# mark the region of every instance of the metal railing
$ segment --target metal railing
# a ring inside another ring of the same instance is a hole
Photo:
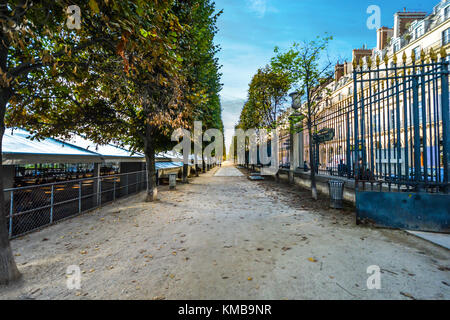
[[[449,64],[445,58],[438,61],[418,61],[409,65],[393,62],[388,68],[374,67],[360,68],[354,71],[353,87],[353,96],[328,108],[318,116],[314,123],[314,131],[320,133],[322,129],[333,133],[333,138],[329,141],[318,143],[306,141],[305,155],[309,160],[308,151],[313,153],[318,173],[341,176],[363,182],[363,186],[369,185],[374,190],[385,188],[399,191],[403,190],[450,193],[449,174],[450,127],[449,114]]]
[[[4,190],[5,203],[7,215],[7,226],[10,238],[15,238],[50,225],[65,219],[99,207],[105,204],[126,196],[137,193],[147,188],[147,174],[145,170],[136,172],[105,176],[95,177],[77,180],[37,185],[27,187],[13,188]]]

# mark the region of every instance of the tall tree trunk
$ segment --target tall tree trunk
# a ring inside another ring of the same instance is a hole
[[[3,186],[3,177],[2,154],[2,141],[5,130],[4,119],[6,109],[6,105],[11,95],[11,89],[0,88],[0,285],[4,285],[19,279],[21,275],[18,270],[11,249],[7,227]]]
[[[188,175],[189,165],[187,164],[183,164],[182,181],[184,183],[188,183]]]
[[[152,130],[151,126],[147,125],[146,124],[145,147],[145,151],[144,151],[146,159],[147,173],[147,191],[146,202],[152,202],[157,200],[157,190],[155,160],[155,149],[154,142],[152,138]]]

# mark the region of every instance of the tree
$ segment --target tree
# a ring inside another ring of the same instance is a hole
[[[40,136],[69,136],[74,133],[80,133],[98,143],[105,143],[115,141],[128,146],[131,150],[144,152],[146,157],[148,182],[147,201],[154,201],[157,196],[155,169],[155,153],[163,150],[172,144],[169,134],[177,127],[187,125],[186,120],[190,113],[181,102],[185,80],[181,70],[182,57],[178,53],[177,45],[183,29],[173,11],[171,2],[157,2],[132,1],[98,2],[99,10],[108,21],[92,21],[91,25],[100,26],[97,30],[90,30],[91,35],[97,32],[103,34],[103,41],[84,51],[84,55],[76,65],[78,77],[64,77],[63,83],[69,83],[75,93],[63,98],[64,104],[55,105],[55,100],[49,100],[45,106],[40,108],[34,103],[26,107],[26,111],[16,116],[23,105],[18,105],[11,111],[11,123],[25,127]],[[53,94],[57,87],[53,85],[51,89]]]
[[[1,139],[5,128],[4,121],[9,125],[23,127],[31,131],[35,137],[69,137],[75,133],[82,134],[98,143],[118,142],[136,151],[142,151],[146,154],[148,181],[147,200],[152,202],[156,197],[155,153],[171,147],[170,133],[178,127],[188,128],[192,120],[193,111],[203,98],[202,88],[210,88],[211,102],[216,98],[213,120],[221,123],[218,84],[217,61],[214,57],[216,50],[211,48],[211,35],[205,43],[197,43],[192,39],[200,39],[202,30],[208,30],[214,34],[216,18],[207,16],[215,6],[206,0],[189,1],[97,0],[80,1],[79,7],[82,15],[81,29],[72,29],[67,26],[67,11],[71,3],[63,0],[32,1],[26,0],[0,1],[0,20],[4,31],[0,48],[0,101]],[[19,276],[11,254],[6,229],[0,227],[0,283],[8,283]],[[211,73],[204,72],[205,77],[193,77],[192,90],[187,75],[197,66],[192,62],[196,54],[191,53],[201,44],[208,55]],[[186,6],[184,16],[189,16],[189,10],[196,7],[202,8],[202,25],[188,25],[195,20],[179,22],[182,15],[176,8],[177,3]],[[3,198],[0,198],[1,212],[0,225],[6,225]]]
[[[2,29],[0,51],[0,142],[5,129],[5,115],[9,125],[23,126],[39,136],[68,136],[76,132],[83,133],[99,142],[107,142],[113,139],[119,139],[137,128],[127,128],[122,124],[127,123],[125,117],[119,120],[122,111],[139,111],[130,115],[144,121],[144,133],[147,126],[160,122],[169,114],[176,114],[176,110],[166,110],[154,118],[143,120],[142,112],[133,108],[133,103],[140,102],[147,109],[151,108],[147,98],[151,84],[157,82],[164,89],[154,93],[152,103],[159,98],[175,101],[167,92],[179,93],[179,87],[170,85],[160,72],[154,72],[142,82],[134,82],[137,71],[150,70],[155,66],[162,67],[170,65],[169,71],[176,70],[179,58],[171,47],[177,35],[171,33],[182,28],[165,4],[150,4],[140,0],[116,1],[98,1],[92,0],[79,2],[82,19],[81,29],[69,29],[66,23],[68,18],[66,11],[72,3],[68,1],[36,1],[0,1],[0,21]],[[6,228],[0,227],[0,283],[7,283],[20,277],[11,252]],[[6,226],[3,192],[0,197],[0,226]],[[107,84],[121,82],[122,86],[113,86],[108,90]],[[151,139],[157,140],[160,136],[150,133]],[[180,78],[175,76],[171,80],[178,83]],[[137,52],[136,47],[143,44],[142,50]],[[98,128],[102,129],[102,135],[98,134]],[[112,94],[113,89],[119,89],[116,93]]]
[[[72,3],[65,1],[44,0],[40,1],[18,0],[0,0],[0,26],[2,30],[0,34],[0,165],[2,160],[1,151],[1,143],[5,129],[5,116],[7,112],[7,107],[22,103],[22,112],[26,107],[26,102],[31,99],[35,101],[37,106],[42,106],[41,100],[58,100],[58,96],[53,96],[46,90],[51,83],[56,84],[58,80],[57,74],[68,70],[78,58],[83,50],[99,41],[96,37],[85,37],[77,35],[76,30],[66,28],[67,16],[67,9]],[[3,191],[0,196],[0,284],[8,283],[20,277],[19,273],[13,259],[6,229],[6,219]],[[89,25],[90,18],[96,14],[94,6],[95,1],[90,1],[90,6],[85,0],[82,7],[86,13],[84,22]],[[60,81],[55,87],[58,94],[67,94],[64,89],[65,85]],[[54,74],[53,79],[46,78],[45,74]],[[0,179],[0,188],[3,189],[3,183]]]
[[[170,140],[171,133],[178,127],[190,128],[197,112],[203,116],[202,120],[211,115],[211,121],[223,127],[218,93],[220,88],[217,60],[214,56],[217,50],[212,41],[216,30],[215,24],[218,15],[214,14],[214,5],[205,0],[149,3],[137,0],[123,3],[98,2],[99,10],[108,21],[96,21],[104,28],[96,31],[103,35],[104,40],[86,51],[76,67],[78,77],[73,77],[68,81],[66,76],[63,83],[72,85],[76,93],[62,99],[64,103],[56,106],[54,100],[48,101],[45,107],[16,106],[10,114],[11,123],[22,126],[41,136],[67,136],[77,132],[99,143],[119,142],[136,151],[144,152],[146,156],[148,182],[147,201],[154,201],[157,196],[155,169],[155,153],[170,148],[175,144]],[[53,95],[56,87],[53,82],[51,89]],[[128,12],[125,7],[137,8]],[[199,108],[205,112],[199,113]]]
[[[326,87],[332,80],[332,72],[331,68],[332,64],[329,60],[324,60],[323,54],[327,49],[329,43],[333,37],[317,37],[317,39],[299,44],[295,42],[288,51],[283,53],[277,48],[275,48],[276,55],[272,60],[272,66],[277,70],[282,70],[288,72],[296,90],[301,93],[299,98],[306,102],[299,104],[300,108],[299,111],[305,117],[307,126],[310,145],[309,157],[311,170],[310,173],[312,198],[317,200],[316,177],[315,179],[316,167],[313,150],[313,126],[316,115],[319,110],[320,103],[325,96],[330,94],[330,90]]]
[[[182,25],[187,27],[179,43],[180,53],[183,58],[183,67],[186,78],[186,86],[184,89],[184,103],[194,106],[192,110],[193,113],[190,119],[190,126],[193,125],[192,121],[201,121],[203,125],[202,131],[213,128],[223,131],[223,126],[219,93],[222,87],[220,81],[219,64],[216,55],[220,49],[214,42],[214,38],[217,32],[217,20],[223,11],[215,12],[215,4],[209,0],[197,0],[195,1],[176,1],[174,7],[174,11]],[[185,174],[188,170],[184,170],[183,178],[186,179]],[[205,147],[205,141],[203,147]]]
[[[288,74],[282,70],[275,70],[269,65],[264,68],[259,69],[250,82],[248,92],[248,99],[241,113],[240,124],[243,129],[257,128],[275,129],[278,125],[278,117],[285,111],[284,104],[286,101],[286,96],[291,86],[291,80]]]

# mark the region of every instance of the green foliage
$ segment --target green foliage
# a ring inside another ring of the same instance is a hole
[[[66,14],[47,19],[46,24],[53,29],[49,31],[50,38],[42,31],[30,34],[30,46],[38,55],[42,50],[35,46],[36,39],[47,42],[46,58],[49,62],[43,67],[39,65],[25,75],[27,81],[19,88],[14,88],[15,96],[9,101],[10,105],[7,116],[7,123],[27,128],[39,136],[67,136],[76,131],[100,143],[119,141],[136,150],[145,151],[147,130],[152,138],[152,146],[157,151],[171,148],[170,134],[177,127],[189,128],[194,119],[204,121],[207,126],[222,129],[220,100],[218,94],[221,88],[218,62],[215,56],[218,50],[212,41],[217,31],[215,24],[220,13],[214,14],[214,4],[208,0],[161,2],[152,2],[132,0],[122,1],[111,1],[90,0],[80,4],[83,21],[81,30],[69,31],[65,28]],[[63,12],[67,3],[56,2],[54,11]],[[57,54],[56,48],[62,48],[64,54]],[[14,60],[23,60],[23,54]],[[51,6],[48,2],[42,8]],[[27,12],[33,12],[35,5]],[[83,48],[74,52],[77,47]]]
[[[288,73],[282,70],[276,70],[270,66],[266,66],[265,68],[259,69],[252,79],[248,91],[248,99],[243,108],[240,118],[239,126],[246,130],[252,128],[263,128],[272,129],[277,127],[278,116],[286,110],[283,106],[286,101],[286,96],[292,84],[291,79]]]
[[[330,89],[326,87],[332,80],[332,75],[331,62],[324,60],[324,54],[332,37],[317,37],[316,40],[308,41],[301,44],[295,43],[288,51],[283,53],[277,48],[275,48],[276,56],[271,60],[273,67],[277,70],[282,70],[288,72],[296,90],[301,99],[304,103],[299,103],[299,111],[306,121],[309,137],[309,141],[312,141],[313,127],[316,115],[320,110],[320,105],[330,93]],[[317,201],[317,193],[315,175],[314,145],[311,145],[309,155],[311,185],[312,197]],[[298,120],[303,121],[303,119]]]
[[[314,117],[318,110],[318,104],[329,92],[326,86],[330,83],[332,76],[331,62],[324,59],[324,55],[332,38],[331,36],[321,38],[320,36],[313,40],[302,43],[294,43],[288,51],[284,52],[280,52],[279,48],[275,48],[275,57],[272,58],[271,62],[274,69],[287,72],[297,92],[299,92],[301,97],[306,102],[299,111],[303,113],[306,118],[310,120]]]
[[[194,120],[202,120],[206,126],[223,129],[219,93],[221,89],[219,67],[216,55],[219,48],[212,42],[217,31],[216,22],[220,13],[214,13],[214,3],[209,0],[177,1],[111,0],[91,0],[79,1],[82,17],[81,30],[69,30],[65,25],[67,17],[65,10],[71,3],[63,1],[28,2],[24,15],[17,24],[26,26],[18,33],[12,32],[7,50],[9,54],[2,64],[23,70],[23,74],[12,79],[6,78],[12,95],[4,97],[9,106],[6,117],[7,125],[25,127],[37,136],[67,137],[77,132],[99,143],[116,142],[126,145],[133,150],[144,152],[147,156],[149,170],[154,170],[154,152],[170,149],[174,145],[170,140],[171,133],[178,127],[190,128]]]

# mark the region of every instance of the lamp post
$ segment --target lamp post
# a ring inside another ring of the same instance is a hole
[[[294,173],[295,169],[294,152],[294,132],[293,134],[294,128],[294,118],[296,117],[300,117],[301,115],[298,110],[301,108],[301,99],[302,95],[300,92],[296,91],[288,95],[292,98],[291,108],[295,111],[290,115],[289,119],[290,125],[289,131],[290,131],[289,137],[290,135],[290,144],[289,148],[290,156],[289,155],[290,160],[289,181],[290,183],[294,183]]]

